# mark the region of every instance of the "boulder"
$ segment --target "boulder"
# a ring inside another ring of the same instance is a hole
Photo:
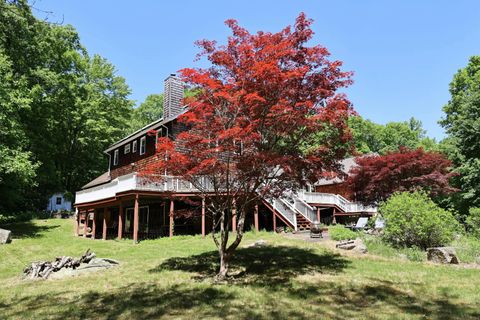
[[[427,251],[427,257],[428,261],[431,261],[435,263],[448,264],[459,264],[459,260],[457,256],[454,248],[450,247],[435,247],[433,248],[428,248]]]
[[[11,231],[9,230],[4,229],[0,229],[0,244],[4,244],[12,242],[11,241]]]
[[[368,250],[362,239],[358,238],[354,241],[355,246],[354,250],[360,253],[367,253],[368,251]]]
[[[249,245],[245,246],[245,248],[252,248],[259,247],[263,247],[267,246],[267,241],[266,241],[262,239],[259,240]]]
[[[336,248],[342,249],[345,250],[349,250],[354,251],[360,253],[367,253],[367,251],[368,251],[366,246],[360,238],[358,238],[354,240],[341,241],[336,244]]]

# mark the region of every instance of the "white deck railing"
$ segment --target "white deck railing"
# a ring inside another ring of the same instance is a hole
[[[76,204],[86,203],[115,197],[118,193],[135,190],[150,191],[190,192],[199,192],[192,184],[176,177],[168,176],[162,177],[157,179],[153,179],[139,176],[135,173],[131,173],[117,178],[108,183],[95,187],[76,192]],[[207,180],[203,181],[205,186],[209,187]]]
[[[309,222],[313,222],[317,220],[316,213],[315,209],[312,207],[306,202],[300,198],[295,196],[294,201],[294,205],[295,209],[303,215]]]
[[[299,194],[299,198],[303,200],[308,203],[317,204],[324,204],[335,205],[347,213],[356,213],[358,212],[373,213],[377,212],[377,208],[372,206],[365,206],[359,203],[351,202],[343,197],[337,194],[333,194],[312,192],[303,192]]]

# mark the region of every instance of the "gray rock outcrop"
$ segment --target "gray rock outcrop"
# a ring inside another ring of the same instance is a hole
[[[457,256],[454,248],[450,247],[435,247],[433,248],[428,248],[427,251],[427,257],[428,261],[431,261],[435,263],[448,264],[459,264],[459,260]]]
[[[10,230],[2,229],[0,227],[0,244],[6,244],[11,242],[11,232]]]

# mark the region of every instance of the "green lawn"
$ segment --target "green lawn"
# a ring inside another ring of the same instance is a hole
[[[153,318],[178,319],[320,319],[476,319],[480,318],[480,270],[460,267],[438,266],[367,255],[363,257],[340,254],[318,244],[288,239],[271,233],[247,233],[243,245],[262,238],[272,245],[265,248],[240,248],[233,263],[235,276],[229,283],[213,284],[212,277],[216,268],[216,255],[212,240],[198,237],[182,237],[146,241],[134,246],[131,241],[96,241],[73,237],[72,220],[42,220],[10,226],[17,235],[12,244],[0,246],[0,319],[16,318],[21,319],[149,319]],[[110,257],[121,261],[120,267],[106,271],[62,280],[24,281],[19,276],[23,267],[30,262],[62,255],[80,256],[89,247],[101,257]]]

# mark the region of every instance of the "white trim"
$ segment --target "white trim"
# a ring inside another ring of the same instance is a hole
[[[142,155],[146,153],[146,136],[144,136],[140,138],[140,144],[139,151],[140,155]],[[143,144],[143,149],[142,147]]]
[[[114,165],[118,165],[119,161],[119,151],[117,148],[114,152],[114,156],[113,163]]]
[[[131,147],[130,143],[129,143],[125,145],[124,146],[124,154],[126,154],[130,153]]]
[[[137,149],[137,140],[134,140],[132,143],[132,153],[136,153]]]

